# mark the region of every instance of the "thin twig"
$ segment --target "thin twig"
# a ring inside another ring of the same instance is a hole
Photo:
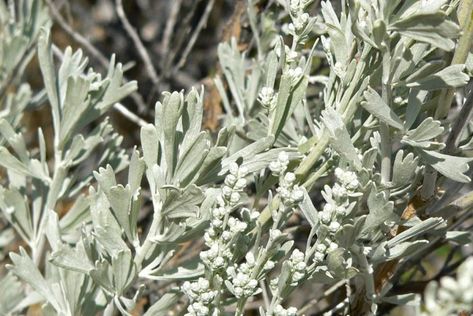
[[[132,122],[136,123],[138,126],[142,127],[147,125],[148,123],[144,120],[126,108],[123,104],[119,103],[115,103],[114,105],[113,103],[113,108],[123,116]]]
[[[210,0],[207,4],[207,5],[203,14],[186,47],[180,59],[175,68],[177,70],[179,70],[185,63],[187,58],[203,28],[206,26],[209,16],[213,8],[215,1],[216,0]]]
[[[168,19],[165,28],[162,41],[161,50],[163,58],[163,62],[162,66],[166,63],[166,59],[167,61],[169,55],[168,52],[169,44],[170,44],[173,33],[174,27],[176,23],[177,17],[179,13],[182,4],[182,0],[175,0],[172,5]]]
[[[52,2],[51,0],[45,0],[50,10],[52,17],[56,20],[59,25],[67,34],[73,38],[73,40],[79,44],[93,57],[105,68],[108,68],[109,60],[97,49],[83,36],[72,28],[63,17]]]
[[[446,142],[445,153],[449,154],[454,151],[458,141],[458,139],[461,134],[466,123],[468,122],[472,112],[473,112],[473,92],[470,92],[460,111],[456,120],[448,137]]]
[[[330,295],[336,291],[340,288],[345,285],[346,281],[345,280],[341,280],[333,285],[325,291],[323,293],[320,298],[315,298],[306,303],[303,307],[298,310],[298,315],[302,315],[315,305],[320,302],[320,300]]]
[[[138,34],[131,24],[127,18],[123,8],[122,0],[115,0],[117,14],[125,29],[125,30],[132,40],[145,66],[145,68],[151,80],[154,85],[158,85],[159,81],[159,77],[148,53],[145,47]]]

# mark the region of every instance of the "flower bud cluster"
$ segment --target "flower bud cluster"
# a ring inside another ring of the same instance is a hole
[[[278,305],[274,308],[273,313],[272,313],[268,315],[275,316],[296,316],[297,314],[297,308],[293,307],[290,307],[286,309],[281,305]]]
[[[329,251],[333,251],[339,247],[334,237],[337,232],[342,228],[354,206],[349,199],[352,196],[358,196],[356,191],[360,185],[357,176],[354,172],[345,170],[341,168],[335,168],[335,174],[337,181],[332,187],[325,186],[323,193],[322,193],[326,202],[322,210],[319,214],[320,222],[320,226],[319,230],[324,231],[324,235],[327,235],[323,241],[317,241],[315,245],[314,244],[315,250],[313,257],[313,261],[317,264],[321,264]]]
[[[224,182],[224,186],[222,188],[222,195],[226,202],[231,206],[232,206],[238,203],[241,197],[240,192],[246,187],[247,183],[245,177],[247,173],[247,169],[244,167],[239,167],[237,163],[234,162],[229,165],[229,173],[226,177]]]
[[[469,258],[458,268],[456,279],[449,276],[441,277],[439,284],[435,281],[429,283],[425,291],[425,307],[424,305],[425,312],[421,315],[455,315],[464,310],[471,310],[471,306],[473,306],[473,293],[472,289],[473,285],[473,258]]]
[[[213,301],[217,295],[217,291],[213,291],[210,289],[210,285],[209,281],[203,278],[199,278],[197,281],[193,282],[186,281],[182,286],[182,290],[190,300],[190,303],[187,310],[186,316],[205,316],[210,314],[210,305]]]
[[[311,18],[307,12],[305,12],[306,8],[311,1],[312,0],[290,0],[289,7],[292,23],[289,24],[288,28],[291,33],[295,35],[299,35],[305,31],[310,22]]]
[[[301,281],[305,276],[307,267],[305,261],[305,255],[301,251],[296,248],[297,249],[294,249],[289,259],[288,263],[291,270],[291,286],[297,286],[300,280]]]
[[[290,76],[291,80],[291,84],[293,85],[297,84],[303,75],[304,74],[302,69],[301,67],[297,67],[295,68],[291,68],[287,70],[287,74]]]
[[[224,180],[224,184],[221,190],[221,195],[217,199],[217,206],[213,208],[210,226],[204,235],[204,240],[209,249],[200,253],[200,257],[207,266],[214,271],[221,270],[225,270],[232,256],[232,253],[225,244],[231,240],[236,235],[247,230],[247,223],[233,217],[228,217],[233,207],[241,200],[241,194],[247,183],[244,177],[247,172],[246,168],[240,167],[235,163],[229,165],[229,173]]]
[[[236,265],[232,267],[227,268],[227,275],[229,276],[233,289],[234,295],[238,298],[249,297],[253,295],[257,292],[258,286],[258,281],[252,277],[254,267],[255,269],[256,262],[253,254],[250,252],[245,256],[246,262],[238,266]]]
[[[263,107],[268,110],[272,110],[275,107],[277,99],[278,94],[274,92],[273,88],[269,87],[262,87],[258,96],[258,100]]]
[[[269,168],[274,176],[279,176],[279,186],[276,190],[279,194],[284,204],[288,206],[291,206],[298,203],[302,201],[304,197],[304,193],[300,187],[296,183],[295,185],[296,178],[294,173],[290,172],[285,173],[285,171],[289,162],[289,155],[283,151],[279,153],[277,160],[270,163]]]
[[[269,164],[269,168],[273,175],[276,176],[280,176],[286,170],[289,163],[289,158],[288,154],[284,151],[283,151],[279,153],[277,160],[273,161]]]
[[[347,171],[340,168],[336,168],[335,171],[335,175],[342,186],[346,188],[347,190],[352,191],[356,190],[359,186],[361,184],[359,183],[357,175],[355,173],[351,171]]]

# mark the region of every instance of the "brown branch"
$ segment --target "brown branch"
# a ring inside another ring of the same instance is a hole
[[[122,0],[115,0],[117,14],[125,29],[127,33],[132,40],[144,64],[149,77],[154,85],[158,85],[160,80],[155,68],[147,51],[139,36],[136,31],[130,23],[124,11],[123,6]]]
[[[184,66],[188,56],[194,46],[195,43],[202,30],[206,25],[209,17],[214,5],[215,1],[216,0],[209,0],[206,7],[204,12],[187,45],[179,61],[175,67],[175,72]]]

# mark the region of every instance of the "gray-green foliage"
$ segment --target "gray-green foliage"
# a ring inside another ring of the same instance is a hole
[[[470,237],[446,219],[462,216],[471,206],[468,197],[455,204],[459,214],[431,213],[428,208],[444,210],[433,198],[417,206],[423,176],[431,169],[440,173],[441,186],[448,179],[464,183],[471,181],[467,173],[472,140],[471,129],[465,129],[457,151],[444,152],[451,121],[434,115],[441,89],[463,88],[471,79],[464,65],[448,65],[446,51],[453,51],[461,32],[453,16],[458,2],[443,0],[417,1],[344,1],[335,8],[331,1],[321,2],[321,16],[310,16],[311,0],[277,1],[258,16],[254,2],[248,1],[248,16],[255,44],[242,53],[235,40],[219,45],[218,53],[223,75],[214,79],[226,112],[218,135],[202,130],[204,90],[165,93],[154,109],[155,121],[141,128],[139,146],[127,151],[108,120],[98,121],[113,105],[136,89],[136,82],[123,84],[123,69],[112,56],[107,74],[103,77],[88,67],[81,51],[66,50],[59,61],[53,56],[48,18],[41,1],[18,1],[19,17],[12,16],[13,7],[0,2],[0,16],[2,25],[1,62],[0,164],[6,172],[0,188],[0,209],[9,226],[0,236],[0,248],[12,241],[14,229],[26,247],[10,254],[11,264],[0,285],[0,310],[0,315],[20,314],[30,305],[39,303],[46,315],[130,314],[141,297],[153,298],[146,315],[165,315],[171,308],[187,315],[242,315],[249,302],[260,297],[259,315],[296,315],[297,307],[282,307],[305,284],[350,288],[334,309],[345,314],[350,312],[350,303],[358,309],[353,314],[376,314],[382,304],[417,305],[419,313],[440,315],[471,304],[471,295],[453,303],[449,296],[435,306],[436,282],[428,286],[424,307],[417,294],[392,294],[392,274],[402,270],[409,259],[418,260],[433,242],[469,243]],[[46,140],[41,129],[37,130],[38,148],[28,148],[20,122],[22,112],[39,105],[47,101],[52,118],[53,138]],[[32,56],[36,51],[45,88],[34,95],[19,76]],[[329,69],[327,76],[312,72],[313,60],[324,58]],[[72,207],[63,217],[58,214],[59,203],[72,200]],[[442,287],[453,291],[452,280],[443,278]],[[393,269],[383,276],[378,274],[394,263]],[[140,216],[150,219],[148,224],[140,224]],[[445,186],[444,190],[458,190],[456,186]],[[52,158],[47,153],[47,146],[53,148]],[[299,313],[307,312],[311,307],[304,306]],[[458,275],[467,275],[463,267]],[[317,196],[317,205],[310,198]]]

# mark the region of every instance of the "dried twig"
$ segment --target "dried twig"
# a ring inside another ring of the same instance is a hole
[[[46,4],[48,5],[51,14],[54,19],[59,25],[68,35],[72,37],[72,39],[80,45],[101,64],[104,68],[108,68],[109,60],[96,48],[83,36],[79,33],[74,30],[67,22],[60,13],[51,0],[46,0]]]
[[[173,32],[176,22],[178,14],[182,4],[182,0],[177,0],[173,2],[167,22],[165,28],[162,41],[161,50],[163,58],[163,63],[162,67],[165,64],[169,57],[169,55],[168,51]]]
[[[208,19],[213,8],[215,1],[216,0],[210,0],[207,4],[207,5],[204,12],[187,45],[179,61],[175,67],[176,71],[183,67],[185,63],[187,58],[203,28],[206,26]]]
[[[145,66],[145,68],[151,80],[154,85],[158,85],[159,81],[159,77],[148,53],[145,47],[136,31],[130,23],[125,14],[123,7],[122,0],[115,0],[117,14],[125,29],[125,30],[132,40]]]
[[[458,140],[458,139],[462,132],[465,125],[468,121],[473,111],[473,92],[470,92],[460,111],[456,120],[448,137],[446,142],[445,153],[451,154],[455,150]]]
[[[323,293],[320,298],[315,298],[306,303],[303,307],[298,310],[298,315],[302,315],[306,312],[311,308],[317,304],[323,299],[329,296],[333,293],[340,289],[340,288],[346,284],[346,280],[341,280],[333,285],[323,292]]]

